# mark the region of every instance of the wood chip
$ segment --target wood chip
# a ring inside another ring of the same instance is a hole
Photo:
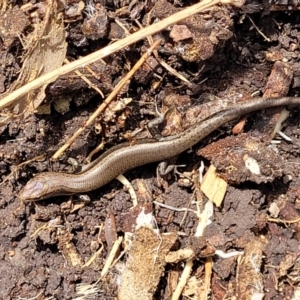
[[[221,178],[216,174],[216,168],[212,165],[210,165],[210,166],[203,178],[203,181],[201,185],[201,191],[205,194],[207,198],[213,202],[218,207],[220,206],[224,198],[227,188],[227,182]]]

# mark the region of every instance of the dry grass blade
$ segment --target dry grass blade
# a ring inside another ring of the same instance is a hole
[[[184,19],[189,16],[196,14],[212,6],[220,3],[225,4],[241,5],[243,1],[223,0],[206,0],[189,7],[166,18],[129,36],[110,45],[83,58],[63,66],[32,81],[15,91],[0,101],[0,110],[14,103],[19,98],[43,85],[53,81],[60,76],[81,67],[92,63],[132,44],[150,35],[152,35],[177,22]]]

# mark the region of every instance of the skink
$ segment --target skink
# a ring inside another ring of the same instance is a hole
[[[121,174],[136,167],[150,163],[164,160],[173,156],[177,155],[186,150],[195,144],[222,125],[243,115],[254,111],[266,108],[285,105],[300,105],[300,97],[283,97],[269,99],[257,98],[228,107],[197,123],[185,131],[175,136],[158,141],[154,139],[141,140],[134,144],[124,143],[112,148],[103,154],[92,167],[79,174],[73,174],[53,172],[46,172],[39,174],[29,181],[21,191],[19,197],[23,202],[27,202],[40,200],[56,196],[82,193],[97,189],[108,183]]]

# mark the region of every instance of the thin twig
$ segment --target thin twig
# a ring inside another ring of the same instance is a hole
[[[160,58],[157,51],[156,50],[152,52],[159,63],[160,63],[162,67],[163,67],[170,73],[177,77],[181,80],[187,83],[187,84],[191,84],[189,80],[184,77],[184,76],[179,73],[173,68]],[[151,45],[153,42],[153,38],[150,36],[148,36],[147,39],[149,44]],[[141,23],[137,20],[135,20],[135,21],[141,29],[143,28]]]
[[[98,92],[103,99],[104,97],[104,95],[100,89],[94,84],[84,75],[78,70],[73,71],[85,82],[89,85],[88,86]],[[67,59],[65,59],[64,62],[68,64],[71,62]]]
[[[103,111],[109,104],[119,92],[122,88],[140,67],[144,62],[150,55],[155,48],[159,45],[160,41],[161,40],[159,40],[154,43],[127,74],[118,84],[114,89],[112,93],[107,97],[99,107],[90,117],[86,122],[84,126],[78,129],[68,141],[52,156],[52,159],[57,159],[76,139],[86,128],[93,124],[96,119]]]

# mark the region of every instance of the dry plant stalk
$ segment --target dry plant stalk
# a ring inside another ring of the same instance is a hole
[[[73,71],[85,82],[87,83],[89,87],[93,89],[103,98],[104,98],[104,95],[100,89],[95,85],[84,75],[79,71],[77,70]],[[71,62],[67,59],[66,59],[63,61],[67,64],[68,64]],[[91,70],[89,67],[88,69],[89,73]]]
[[[92,63],[100,59],[110,55],[150,35],[152,35],[175,23],[180,21],[190,16],[205,10],[216,4],[231,4],[237,6],[242,6],[245,0],[203,0],[203,1],[187,8],[168,17],[127,37],[112,44],[83,58],[61,67],[34,80],[11,93],[11,94],[0,100],[0,110],[14,103],[17,99],[31,91],[47,83],[52,82],[60,76],[72,71],[78,68]]]
[[[139,60],[123,79],[118,84],[113,91],[103,102],[99,107],[91,116],[87,121],[83,127],[79,128],[67,142],[52,156],[52,159],[56,159],[68,148],[85,129],[89,126],[93,124],[96,119],[109,104],[120,91],[122,88],[134,74],[140,67],[150,55],[155,48],[159,45],[160,41],[161,40],[159,40],[154,43],[153,44],[148,50]]]

